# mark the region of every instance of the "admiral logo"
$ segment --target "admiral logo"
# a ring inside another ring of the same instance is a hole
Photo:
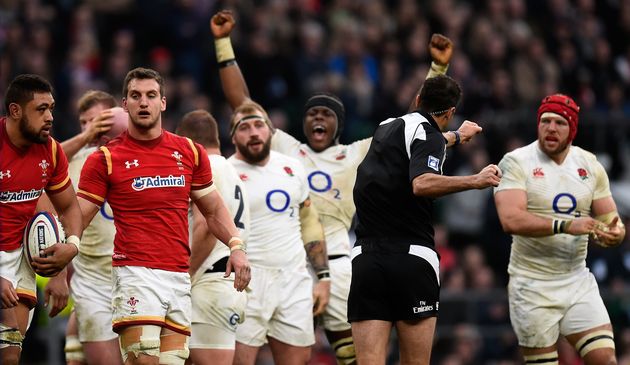
[[[132,161],[126,161],[125,164],[126,168],[129,169],[132,167],[130,166],[138,167],[139,165],[137,158]]]
[[[43,189],[38,190],[32,189],[28,191],[21,190],[20,192],[4,191],[0,192],[0,203],[12,203],[23,202],[38,199],[42,193]]]
[[[170,175],[166,177],[162,177],[158,175],[154,177],[142,177],[134,178],[132,185],[133,190],[140,191],[151,188],[176,187],[185,187],[185,179],[184,175],[176,176]]]
[[[6,172],[4,171],[0,171],[0,180],[4,179],[5,177],[7,178],[11,178],[11,172],[10,170],[6,170]]]

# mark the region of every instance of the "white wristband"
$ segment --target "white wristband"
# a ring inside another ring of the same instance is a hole
[[[66,238],[66,243],[69,244],[74,244],[77,249],[77,252],[79,252],[80,242],[80,238],[77,236],[75,235],[71,235]]]

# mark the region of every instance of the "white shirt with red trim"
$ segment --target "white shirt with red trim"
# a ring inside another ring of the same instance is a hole
[[[255,266],[280,269],[293,269],[306,266],[306,255],[301,235],[301,227],[299,210],[300,204],[308,198],[308,185],[303,167],[296,159],[271,151],[268,163],[264,166],[252,165],[233,156],[229,158],[229,162],[234,166],[246,188],[250,204],[251,225],[249,239],[247,244],[248,258],[250,263]]]
[[[582,216],[590,216],[592,201],[611,196],[608,178],[603,166],[597,161],[595,155],[577,146],[571,146],[568,154],[562,164],[558,165],[541,150],[537,141],[506,154],[498,165],[503,173],[499,186],[494,189],[495,193],[504,190],[515,189],[527,191],[527,209],[530,213],[547,218],[570,220]],[[513,241],[508,269],[509,273],[540,279],[550,278],[559,279],[583,270],[586,265],[585,259],[587,254],[588,235],[555,234],[541,237],[531,237],[513,234]]]

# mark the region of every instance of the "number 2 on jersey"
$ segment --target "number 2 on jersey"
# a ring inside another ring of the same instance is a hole
[[[244,208],[244,203],[242,191],[240,187],[241,186],[236,185],[235,188],[235,194],[234,198],[238,200],[239,201],[239,205],[236,214],[234,218],[234,223],[237,228],[241,229],[245,229],[245,225],[244,224],[241,220]]]

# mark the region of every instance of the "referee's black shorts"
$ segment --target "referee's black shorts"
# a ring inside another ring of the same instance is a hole
[[[436,273],[439,273],[439,257],[435,251],[425,246],[408,245],[404,248],[397,247],[396,252],[389,252],[380,245],[376,249],[368,244],[363,243],[353,249],[352,277],[348,303],[348,322],[367,320],[378,320],[391,321],[419,319],[438,315],[440,285]]]

